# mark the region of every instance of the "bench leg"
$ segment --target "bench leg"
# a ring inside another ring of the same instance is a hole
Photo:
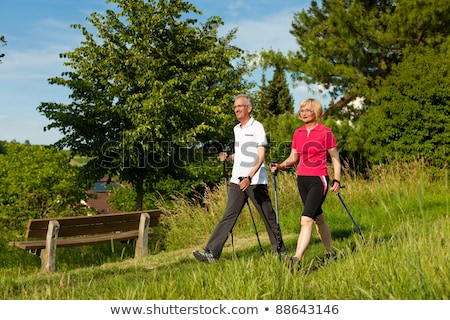
[[[42,250],[40,254],[41,262],[41,272],[54,272],[56,268],[55,269],[56,261],[56,251],[58,234],[60,226],[59,221],[53,220],[49,222],[47,233],[46,242],[46,248]]]
[[[139,227],[139,233],[135,249],[135,258],[136,258],[147,255],[148,253],[148,233],[150,222],[150,217],[148,213],[142,213],[141,215]]]

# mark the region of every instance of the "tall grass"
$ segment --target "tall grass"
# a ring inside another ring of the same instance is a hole
[[[226,185],[219,185],[216,190],[208,190],[203,197],[203,203],[194,203],[182,198],[175,199],[169,206],[159,202],[165,213],[161,220],[164,242],[161,246],[153,242],[153,253],[147,257],[132,259],[132,250],[126,246],[98,246],[58,250],[57,272],[53,274],[39,273],[39,259],[17,249],[2,247],[1,257],[18,263],[4,262],[0,274],[1,299],[269,299],[273,300],[310,299],[422,299],[446,300],[450,298],[450,272],[448,266],[450,261],[449,238],[450,233],[448,171],[427,169],[422,162],[418,161],[402,165],[379,166],[370,171],[370,179],[345,175],[341,181],[346,187],[340,193],[365,236],[363,240],[356,232],[346,212],[334,194],[328,193],[324,208],[332,233],[339,260],[323,265],[319,263],[325,251],[316,233],[299,270],[289,270],[281,258],[271,256],[269,240],[256,210],[252,210],[265,253],[260,251],[248,209],[244,209],[233,231],[234,242],[227,241],[220,262],[211,264],[200,263],[193,258],[192,251],[203,246],[224,212],[226,200]],[[299,219],[302,207],[296,186],[295,172],[282,172],[277,177],[279,216],[284,238],[290,253],[294,252],[299,229]]]

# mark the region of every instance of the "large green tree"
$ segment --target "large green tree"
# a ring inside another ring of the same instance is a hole
[[[202,13],[190,3],[180,0],[111,0],[115,10],[109,8],[104,15],[95,12],[87,19],[98,33],[92,34],[89,28],[77,24],[73,27],[80,29],[85,39],[76,50],[60,55],[68,60],[65,64],[71,70],[49,80],[51,84],[65,86],[72,90],[70,104],[43,102],[37,109],[52,121],[45,129],[58,128],[65,136],[55,144],[60,148],[68,147],[76,154],[91,157],[85,171],[96,177],[106,174],[117,176],[133,185],[137,194],[137,209],[141,209],[145,185],[150,188],[189,178],[185,170],[200,161],[189,158],[198,141],[205,141],[211,139],[223,140],[231,134],[235,119],[231,109],[234,95],[248,89],[243,77],[247,72],[242,50],[230,44],[235,35],[236,29],[222,37],[218,36],[219,27],[223,24],[219,17],[211,17],[201,24],[194,18]],[[193,175],[205,174],[195,170],[190,170]]]
[[[449,151],[450,141],[450,54],[446,53],[436,53],[430,50],[427,54],[422,53],[410,56],[397,66],[381,87],[375,99],[376,103],[368,110],[361,120],[361,134],[365,139],[365,149],[368,154],[368,158],[375,162],[380,162],[392,160],[410,161],[419,158],[425,159],[430,164],[443,167],[450,165],[450,155]]]
[[[353,97],[360,96],[370,98],[374,91],[391,72],[393,68],[407,56],[428,47],[438,51],[449,36],[450,32],[450,1],[446,0],[381,0],[377,1],[361,0],[321,0],[321,7],[317,1],[312,1],[309,9],[295,13],[291,32],[295,37],[300,49],[289,54],[290,67],[294,72],[296,79],[311,84],[321,84],[332,93],[333,97],[349,96]]]

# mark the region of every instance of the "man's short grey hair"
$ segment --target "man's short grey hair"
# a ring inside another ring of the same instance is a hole
[[[235,99],[236,101],[239,98],[245,98],[245,105],[253,106],[253,100],[251,96],[247,94],[240,94],[236,96]]]

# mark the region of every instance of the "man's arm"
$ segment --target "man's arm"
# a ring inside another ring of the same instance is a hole
[[[248,174],[249,177],[252,178],[260,168],[263,163],[264,163],[265,159],[265,150],[266,150],[265,146],[259,146],[257,149],[257,158],[254,165]]]
[[[250,186],[253,177],[260,168],[263,163],[264,163],[265,159],[265,146],[259,146],[257,149],[257,158],[252,168],[249,172],[247,176],[242,179],[239,184],[241,190],[244,191]]]

